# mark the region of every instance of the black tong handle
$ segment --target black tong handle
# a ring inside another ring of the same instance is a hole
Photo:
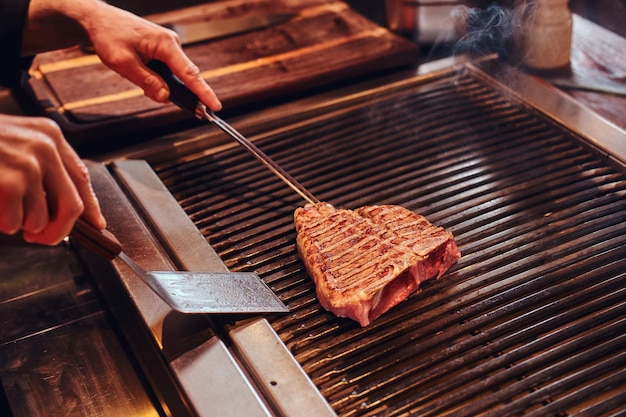
[[[152,60],[147,63],[147,66],[159,75],[167,84],[170,90],[170,95],[169,100],[184,110],[189,112],[198,118],[198,106],[200,103],[198,97],[186,87],[182,81],[174,75],[168,66],[164,62],[157,60]]]

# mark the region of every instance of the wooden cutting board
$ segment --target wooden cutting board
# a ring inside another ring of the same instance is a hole
[[[185,51],[198,66],[227,109],[250,104],[365,74],[415,63],[419,53],[415,44],[366,19],[343,2],[318,0],[225,0],[149,16],[148,19],[160,24],[203,20],[208,21],[254,14],[277,13],[295,13],[294,17],[287,22],[265,29],[185,47]],[[96,55],[87,53],[77,47],[39,55],[33,64],[27,91],[41,110],[58,122],[73,145],[83,147],[92,141],[158,128],[190,117],[174,106],[155,103],[143,96],[143,91],[102,64]]]

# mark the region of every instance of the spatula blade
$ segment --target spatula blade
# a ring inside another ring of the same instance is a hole
[[[212,314],[221,313],[280,313],[289,312],[288,308],[255,273],[233,272],[216,273],[212,272],[159,271],[147,272],[154,278],[153,282],[160,287],[160,294],[171,307],[182,313],[208,313]]]

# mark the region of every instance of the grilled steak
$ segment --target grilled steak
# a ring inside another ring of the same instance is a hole
[[[341,317],[348,317],[365,326],[385,312],[405,299],[418,288],[419,283],[434,276],[440,276],[457,260],[460,255],[450,233],[429,223],[426,219],[398,206],[380,206],[364,207],[355,211],[334,208],[326,202],[295,209],[294,217],[297,233],[297,248],[308,272],[315,284],[318,299],[323,307]]]
[[[412,270],[415,279],[418,284],[428,279],[435,277],[440,278],[460,257],[460,253],[451,233],[440,227],[431,224],[426,218],[400,206],[386,205],[379,206],[365,206],[354,211],[358,214],[377,224],[387,228],[389,235],[384,236],[390,238],[393,244],[407,246],[422,259]]]

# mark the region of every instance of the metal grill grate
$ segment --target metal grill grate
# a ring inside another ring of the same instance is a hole
[[[441,280],[425,282],[419,292],[365,328],[325,312],[316,301],[314,288],[296,254],[293,209],[305,203],[242,149],[235,148],[186,162],[172,161],[153,167],[231,270],[255,270],[290,307],[291,314],[269,318],[273,327],[339,416],[459,415],[613,415],[626,412],[626,184],[626,173],[611,165],[573,133],[532,108],[510,99],[501,90],[465,71],[389,97],[384,95],[358,108],[258,141],[257,145],[322,200],[346,208],[379,203],[403,205],[453,232],[463,257]]]

